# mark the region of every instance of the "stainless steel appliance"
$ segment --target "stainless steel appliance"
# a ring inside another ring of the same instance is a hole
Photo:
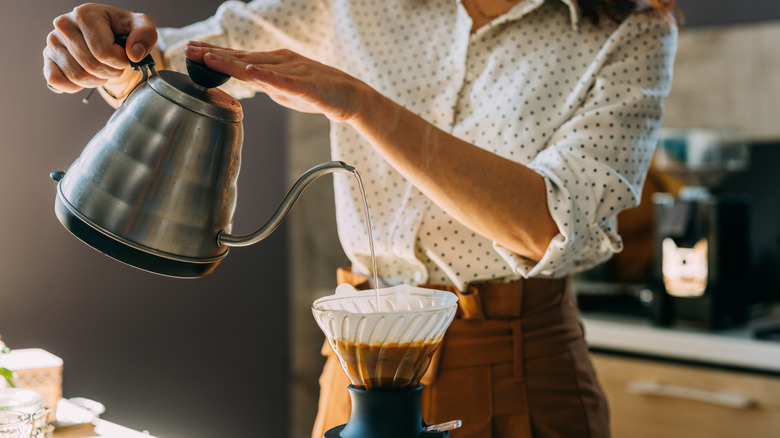
[[[655,213],[655,255],[654,294],[651,313],[655,322],[662,325],[686,324],[706,329],[716,329],[737,325],[746,321],[748,297],[747,289],[750,256],[749,229],[750,196],[743,193],[726,193],[718,190],[724,180],[729,174],[746,170],[749,162],[749,146],[738,137],[724,130],[664,130],[661,135],[655,159],[657,169],[683,181],[684,186],[676,195],[668,193],[656,193],[653,197]]]

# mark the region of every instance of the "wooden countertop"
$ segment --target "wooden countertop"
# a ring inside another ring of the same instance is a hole
[[[84,438],[100,436],[96,434],[94,425],[90,424],[83,424],[81,425],[77,425],[62,427],[55,428],[53,435],[54,438]]]
[[[92,423],[68,426],[55,428],[52,438],[99,438],[103,437],[108,438],[155,438],[146,432],[139,432],[98,418]]]

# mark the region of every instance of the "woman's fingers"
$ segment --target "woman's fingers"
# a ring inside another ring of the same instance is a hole
[[[125,73],[130,67],[127,59],[138,61],[150,53],[156,42],[157,36],[155,23],[151,18],[143,14],[135,13],[108,6],[95,4],[86,4],[77,7],[69,13],[57,17],[53,22],[54,28],[47,38],[44,54],[43,72],[48,84],[55,89],[72,93],[84,88],[122,81]],[[117,35],[128,35],[127,44],[125,50],[115,43]]]
[[[79,61],[75,59],[70,50],[59,41],[58,43],[51,43],[44,49],[44,75],[50,85],[62,91],[73,93],[87,87],[95,87],[107,82],[105,81],[113,75],[108,71],[109,66],[104,69],[96,68],[92,62]],[[85,68],[84,65],[90,65],[89,69]],[[116,73],[121,74],[121,70],[117,70]]]
[[[123,68],[114,66],[97,60],[88,47],[81,32],[78,28],[63,30],[67,25],[61,20],[54,23],[57,27],[49,35],[47,42],[48,53],[52,60],[60,66],[63,71],[83,71],[88,75],[87,82],[81,83],[78,76],[68,76],[77,79],[76,85],[89,86],[92,79],[97,78],[105,80],[121,75]],[[119,46],[119,55],[123,55]]]
[[[47,79],[47,84],[55,91],[70,93],[75,93],[83,89],[83,87],[76,84],[69,79],[59,66],[50,56],[47,56],[46,51],[48,48],[44,50],[44,62],[43,71],[44,75]]]
[[[240,80],[246,80],[248,79],[245,72],[246,67],[249,63],[239,58],[231,56],[227,56],[224,52],[206,52],[202,58],[202,62],[208,67],[214,70],[230,75],[230,76]]]
[[[188,44],[184,50],[186,57],[190,60],[197,63],[204,63],[203,57],[207,52],[201,47]]]
[[[202,57],[207,53],[212,53],[222,57],[245,62],[247,64],[267,64],[276,65],[290,60],[294,53],[288,50],[279,50],[264,52],[251,52],[243,50],[233,49],[218,46],[202,42],[190,41],[185,48],[185,53],[190,60],[197,62],[203,62]]]
[[[251,79],[246,72],[246,67],[256,62],[261,58],[257,52],[252,53],[221,48],[214,46],[207,47],[201,46],[188,45],[185,49],[185,54],[191,61],[203,64],[213,70],[223,73],[240,80],[246,81]]]
[[[127,20],[127,24],[120,26],[113,27],[114,35],[127,35],[126,47],[125,49],[126,55],[132,62],[139,62],[150,53],[155,46],[158,39],[156,23],[150,16],[140,13],[130,13],[114,8],[108,10],[113,24],[115,20],[113,16],[118,15],[118,20]]]
[[[157,40],[156,24],[152,18],[142,13],[136,13],[105,5],[86,4],[75,8],[71,14],[67,14],[71,20],[77,25],[83,36],[83,40],[90,52],[102,62],[108,63],[117,68],[127,68],[127,60],[138,62],[151,52]],[[127,36],[126,46],[124,50],[114,44],[117,36]]]

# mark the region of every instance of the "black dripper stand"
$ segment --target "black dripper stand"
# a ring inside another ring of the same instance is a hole
[[[418,385],[411,388],[397,388],[366,390],[359,389],[350,384],[349,389],[352,405],[350,417],[348,423],[336,427],[329,430],[324,434],[325,438],[449,438],[449,429],[454,429],[460,425],[459,421],[433,426],[426,424],[423,420],[420,408],[420,397],[424,385]]]

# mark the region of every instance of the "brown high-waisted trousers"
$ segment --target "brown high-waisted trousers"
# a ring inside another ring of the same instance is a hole
[[[509,283],[487,283],[470,286],[463,294],[448,286],[426,285],[432,288],[457,293],[459,300],[458,312],[422,381],[425,386],[421,401],[422,416],[427,423],[433,424],[462,419],[462,428],[450,432],[451,438],[600,438],[609,436],[609,423],[607,403],[594,372],[567,280],[525,279]],[[320,382],[321,388],[318,414],[311,437],[322,438],[326,430],[349,421],[350,401],[347,388],[350,382],[327,343],[322,350],[328,357]],[[350,283],[359,288],[368,285],[364,277],[353,275],[348,269],[340,269],[338,283]]]

